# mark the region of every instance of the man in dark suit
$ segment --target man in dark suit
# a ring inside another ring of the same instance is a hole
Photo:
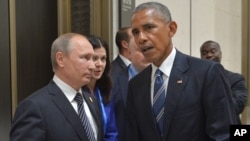
[[[96,141],[103,141],[103,126],[100,109],[99,105],[94,97],[82,91],[83,87],[88,84],[92,75],[92,72],[95,67],[92,58],[94,52],[91,45],[85,36],[73,33],[68,33],[60,36],[53,42],[51,50],[51,60],[54,73],[54,77],[48,85],[35,92],[20,103],[16,110],[10,133],[10,140],[13,141],[84,141],[90,141],[91,138]],[[80,111],[85,111],[85,122],[79,117],[80,113],[77,101],[75,97],[77,93],[83,101],[84,108]],[[89,126],[87,131],[85,126],[87,122]],[[90,138],[90,131],[93,135]]]
[[[171,15],[167,7],[157,2],[149,2],[138,5],[135,9],[132,15],[131,22],[132,32],[137,44],[147,60],[153,64],[146,68],[133,78],[129,82],[126,110],[126,132],[127,141],[192,141],[196,140],[199,141],[218,140],[222,141],[229,140],[229,125],[237,123],[233,107],[230,87],[225,78],[222,66],[218,63],[213,62],[192,57],[184,54],[177,50],[173,45],[172,38],[175,34],[177,29],[177,23],[171,20]],[[161,89],[153,89],[161,84]],[[157,80],[157,84],[155,84],[154,80]]]
[[[112,88],[112,99],[114,99],[116,117],[118,133],[118,139],[119,141],[123,141],[125,137],[124,136],[124,131],[123,129],[124,125],[123,111],[124,110],[120,111],[123,106],[123,98],[124,94],[127,90],[128,89],[124,86],[127,86],[128,81],[127,80],[127,76],[121,76],[121,72],[123,72],[127,70],[127,68],[130,64],[129,49],[131,34],[129,34],[129,29],[130,31],[132,30],[128,27],[125,27],[121,28],[117,31],[115,39],[116,45],[118,48],[119,53],[115,59],[111,62],[111,67],[110,76],[112,80],[113,85]]]
[[[234,106],[238,118],[239,124],[240,122],[240,115],[243,111],[247,103],[247,91],[246,84],[244,76],[238,73],[235,73],[225,69],[225,74],[228,79],[231,87],[233,100]],[[216,62],[221,63],[222,54],[220,46],[217,42],[209,40],[208,40],[201,45],[200,50],[200,55],[202,59],[204,59],[211,60]]]
[[[134,41],[133,34],[132,36],[131,28],[129,28],[127,32],[129,36],[129,47],[128,45],[129,53],[129,57],[131,61],[131,64],[127,67],[119,72],[119,78],[113,83],[112,92],[112,97],[114,101],[116,118],[118,130],[118,137],[119,141],[125,141],[125,109],[126,105],[127,93],[128,84],[129,80],[140,72],[150,64],[145,60],[145,59],[143,55],[139,50],[137,46]]]
[[[114,82],[115,82],[118,77],[119,79],[119,73],[123,70],[127,68],[127,67],[131,62],[130,63],[129,53],[130,39],[131,34],[129,34],[129,27],[124,27],[120,29],[119,30],[116,34],[115,40],[118,48],[119,53],[115,59],[111,63],[111,70],[110,75],[113,83]]]

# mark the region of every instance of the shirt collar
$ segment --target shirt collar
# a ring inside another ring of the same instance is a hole
[[[125,64],[127,67],[130,63],[131,65],[131,61],[122,55],[120,53],[119,56]]]
[[[134,77],[134,76],[138,74],[138,72],[134,67],[132,63],[128,66],[129,80]]]
[[[69,101],[72,102],[74,99],[77,92],[77,91],[63,81],[58,77],[55,75],[54,74],[53,80],[56,84],[62,91]],[[82,93],[81,90],[78,92]]]
[[[176,54],[176,50],[174,47],[169,55],[163,62],[159,68],[163,73],[165,75],[169,77],[170,75],[170,74],[173,64]],[[155,72],[158,67],[153,64],[152,65],[152,74],[155,74]]]

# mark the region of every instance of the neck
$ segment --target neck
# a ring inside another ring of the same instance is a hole
[[[91,94],[94,94],[94,90],[96,82],[96,80],[92,79],[91,80],[89,84],[88,83],[88,87],[90,90]]]

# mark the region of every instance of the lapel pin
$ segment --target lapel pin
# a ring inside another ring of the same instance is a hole
[[[89,99],[92,103],[93,101],[91,97],[90,96]]]
[[[182,84],[184,82],[182,80],[178,80],[177,83],[178,84]]]

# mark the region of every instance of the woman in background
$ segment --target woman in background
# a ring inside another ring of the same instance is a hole
[[[104,126],[104,134],[105,136],[104,141],[117,141],[118,132],[117,131],[115,116],[114,110],[114,106],[113,102],[110,97],[111,97],[111,89],[112,85],[111,80],[109,76],[110,66],[109,55],[109,51],[108,44],[101,38],[92,35],[88,37],[89,42],[92,44],[94,50],[94,54],[93,58],[94,62],[96,68],[94,69],[90,83],[87,85],[91,94],[95,94],[94,95],[97,99],[101,107],[102,111]]]

